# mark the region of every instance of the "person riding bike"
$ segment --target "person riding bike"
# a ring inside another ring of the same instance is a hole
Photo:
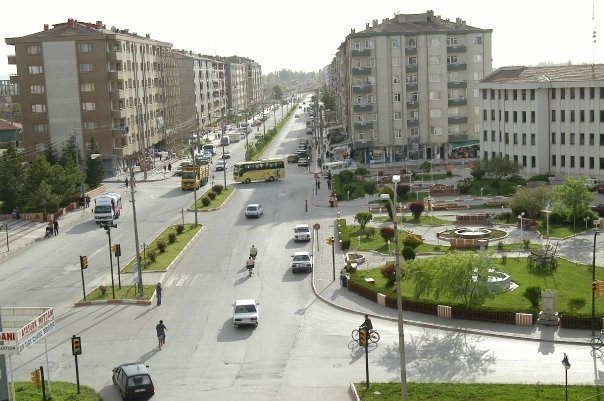
[[[250,258],[255,259],[257,255],[258,251],[253,244],[252,247],[250,249]]]
[[[369,331],[373,330],[373,326],[371,320],[367,314],[365,314],[365,319],[363,323],[360,327],[360,329],[365,329],[367,334]]]
[[[250,275],[252,274],[252,271],[255,266],[255,262],[253,258],[251,256],[246,260],[245,264],[246,268],[247,268]]]

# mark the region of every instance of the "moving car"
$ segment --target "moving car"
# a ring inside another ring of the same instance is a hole
[[[312,260],[309,252],[304,251],[302,252],[297,252],[293,255],[292,266],[292,272],[295,273],[299,271],[306,271],[310,272],[312,269]]]
[[[226,150],[222,153],[222,159],[230,159],[231,157],[230,151]]]
[[[311,135],[312,135],[313,131],[311,127],[307,127],[306,130],[306,134]]]
[[[247,218],[252,217],[260,217],[263,213],[263,209],[262,205],[258,204],[248,204],[245,211],[245,215]]]
[[[300,157],[297,164],[299,165],[297,166],[308,166],[309,163],[307,158],[305,157]]]
[[[183,161],[177,168],[176,171],[176,175],[178,176],[182,176],[183,173],[183,169],[186,165],[187,166],[191,165],[191,163],[187,161]]]
[[[294,241],[310,241],[311,237],[310,229],[308,224],[299,224],[294,227]]]
[[[233,318],[233,322],[236,327],[240,325],[252,325],[257,326],[259,313],[258,312],[258,304],[255,299],[240,299],[235,301],[234,306]]]
[[[142,399],[150,399],[154,394],[154,386],[148,370],[148,366],[140,363],[126,363],[113,368],[112,381],[117,386],[123,400]]]
[[[290,154],[289,156],[288,154],[287,161],[289,163],[297,163],[299,159],[299,156],[296,154]]]
[[[227,164],[226,160],[222,159],[218,160],[216,165],[215,168],[216,171],[223,171],[227,168]]]

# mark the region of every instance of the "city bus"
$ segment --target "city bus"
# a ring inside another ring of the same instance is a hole
[[[283,159],[263,159],[261,160],[236,163],[233,167],[233,178],[235,182],[240,182],[249,183],[252,181],[272,181],[285,177],[285,165]]]

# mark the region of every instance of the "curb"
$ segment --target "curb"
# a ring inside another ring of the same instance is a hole
[[[75,307],[89,306],[96,305],[106,305],[111,304],[122,305],[120,304],[127,305],[150,305],[152,300],[128,300],[130,299],[123,300],[119,300],[108,300],[86,301],[81,301],[74,304]]]

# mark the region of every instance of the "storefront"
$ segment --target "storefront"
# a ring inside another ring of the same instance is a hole
[[[449,147],[448,158],[453,159],[474,158],[478,157],[480,148],[480,140],[466,140],[464,141],[449,142]]]

